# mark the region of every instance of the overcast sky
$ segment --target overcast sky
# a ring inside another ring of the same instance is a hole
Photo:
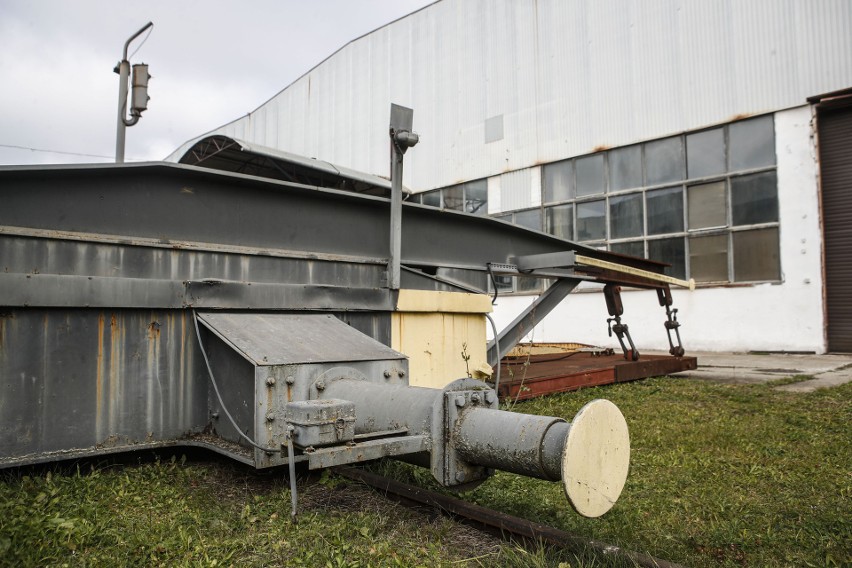
[[[219,0],[0,0],[0,164],[21,164],[114,161],[119,76],[111,71],[121,58],[124,42],[150,20],[155,25],[144,45],[145,33],[130,46],[130,62],[150,65],[149,107],[137,125],[127,129],[126,161],[161,160],[182,143],[252,111],[347,42],[435,1],[427,0],[247,0],[242,2]]]

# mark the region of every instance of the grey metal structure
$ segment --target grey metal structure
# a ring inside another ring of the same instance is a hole
[[[629,451],[623,419],[617,409],[596,405],[571,426],[557,418],[526,417],[496,410],[496,394],[484,383],[463,378],[440,390],[409,387],[406,358],[388,347],[398,291],[388,284],[390,199],[174,164],[155,163],[138,165],[7,167],[0,170],[0,468],[167,444],[205,446],[259,468],[305,460],[312,469],[397,454],[428,465],[437,479],[448,486],[478,483],[496,467],[564,482],[569,499],[581,513],[594,516],[611,507],[623,484]],[[527,256],[574,251],[590,257],[628,262],[646,271],[662,273],[662,264],[620,257],[495,220],[401,202],[400,287],[420,290],[487,292],[489,272],[518,273]],[[580,279],[625,282],[604,270],[536,266],[523,276],[558,278],[552,298],[563,297]],[[529,326],[547,314],[541,305],[518,325]],[[603,504],[584,506],[590,488],[607,498]],[[596,484],[612,470],[622,479],[604,489]],[[633,277],[632,284],[665,289],[666,284]],[[507,345],[518,339],[517,329],[500,334]]]

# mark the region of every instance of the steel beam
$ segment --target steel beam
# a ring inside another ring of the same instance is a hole
[[[158,239],[164,244],[183,241],[293,251],[302,254],[334,254],[388,260],[390,200],[183,165],[158,163],[146,164],[20,168],[0,167],[0,225],[55,231],[83,231],[132,239],[141,238]],[[663,274],[664,264],[641,259],[628,259],[501,221],[412,203],[402,203],[401,263],[410,266],[432,266],[486,271],[486,262],[511,263],[516,257],[555,252],[574,251],[589,257],[630,263],[641,269]]]
[[[47,274],[0,274],[0,294],[4,306],[31,307],[56,307],[176,309],[185,308],[225,309],[378,311],[389,312],[395,310],[395,296],[390,290],[379,288],[365,288],[311,284],[279,284],[260,282],[240,282],[217,280],[187,281],[143,278],[119,278]]]

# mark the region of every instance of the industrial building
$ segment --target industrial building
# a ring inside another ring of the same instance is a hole
[[[389,173],[388,108],[394,102],[414,109],[414,128],[422,142],[408,154],[404,182],[412,202],[493,217],[601,249],[668,262],[671,275],[697,281],[696,291],[673,290],[687,350],[826,352],[852,349],[852,190],[852,4],[843,0],[812,2],[778,0],[685,2],[620,0],[441,0],[345,45],[251,113],[186,143],[168,159],[201,165],[227,147],[296,162],[328,163],[365,173],[364,186],[376,188]],[[611,345],[599,287],[581,287],[527,336],[537,342],[579,341],[600,345]],[[662,317],[650,290],[629,290],[624,293],[625,321],[633,325],[637,348],[668,349]],[[541,292],[539,281],[508,276],[495,280],[497,327],[507,324]],[[247,160],[233,167],[250,174],[257,165]]]

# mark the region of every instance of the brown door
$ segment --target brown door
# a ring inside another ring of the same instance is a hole
[[[834,352],[852,352],[852,96],[824,100],[817,107],[818,114],[817,118],[823,217],[824,221],[825,271],[828,350]]]

